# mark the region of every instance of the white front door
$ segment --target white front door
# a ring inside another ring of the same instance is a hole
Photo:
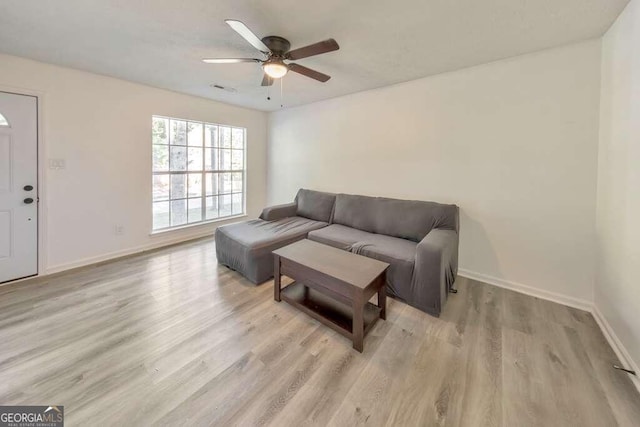
[[[0,283],[37,274],[38,270],[38,197],[37,174],[37,97],[0,92]]]

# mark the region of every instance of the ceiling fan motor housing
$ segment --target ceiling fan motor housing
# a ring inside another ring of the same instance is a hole
[[[291,45],[289,41],[282,37],[273,35],[259,38],[241,21],[230,19],[226,19],[226,23],[252,46],[266,56],[266,59],[250,58],[219,58],[203,59],[205,63],[219,64],[256,62],[261,64],[265,74],[261,86],[271,86],[274,80],[284,77],[289,70],[323,83],[329,80],[330,76],[304,66],[294,63],[284,63],[285,60],[294,61],[334,51],[339,49],[338,43],[331,38],[290,51]]]
[[[283,57],[290,49],[290,42],[286,39],[282,37],[278,36],[267,36],[262,38],[262,42],[273,52],[273,56]]]

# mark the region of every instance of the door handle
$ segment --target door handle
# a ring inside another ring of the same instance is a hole
[[[31,191],[33,190],[33,186],[31,185],[27,185],[23,187],[24,191]]]
[[[34,199],[32,198],[26,198],[22,201],[26,204],[30,204],[34,202]]]

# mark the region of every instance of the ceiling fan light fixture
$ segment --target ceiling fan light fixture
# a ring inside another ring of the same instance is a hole
[[[288,71],[288,67],[284,63],[280,62],[265,62],[262,67],[265,73],[270,77],[276,79],[284,77]]]

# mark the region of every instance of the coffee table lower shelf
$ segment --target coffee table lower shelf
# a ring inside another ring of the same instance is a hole
[[[281,290],[281,299],[309,315],[329,327],[350,339],[353,339],[353,313],[351,307],[333,299],[325,295],[318,291],[308,287],[301,282],[294,282]],[[364,334],[366,334],[380,317],[381,308],[369,302],[365,304],[363,312],[364,324]]]

